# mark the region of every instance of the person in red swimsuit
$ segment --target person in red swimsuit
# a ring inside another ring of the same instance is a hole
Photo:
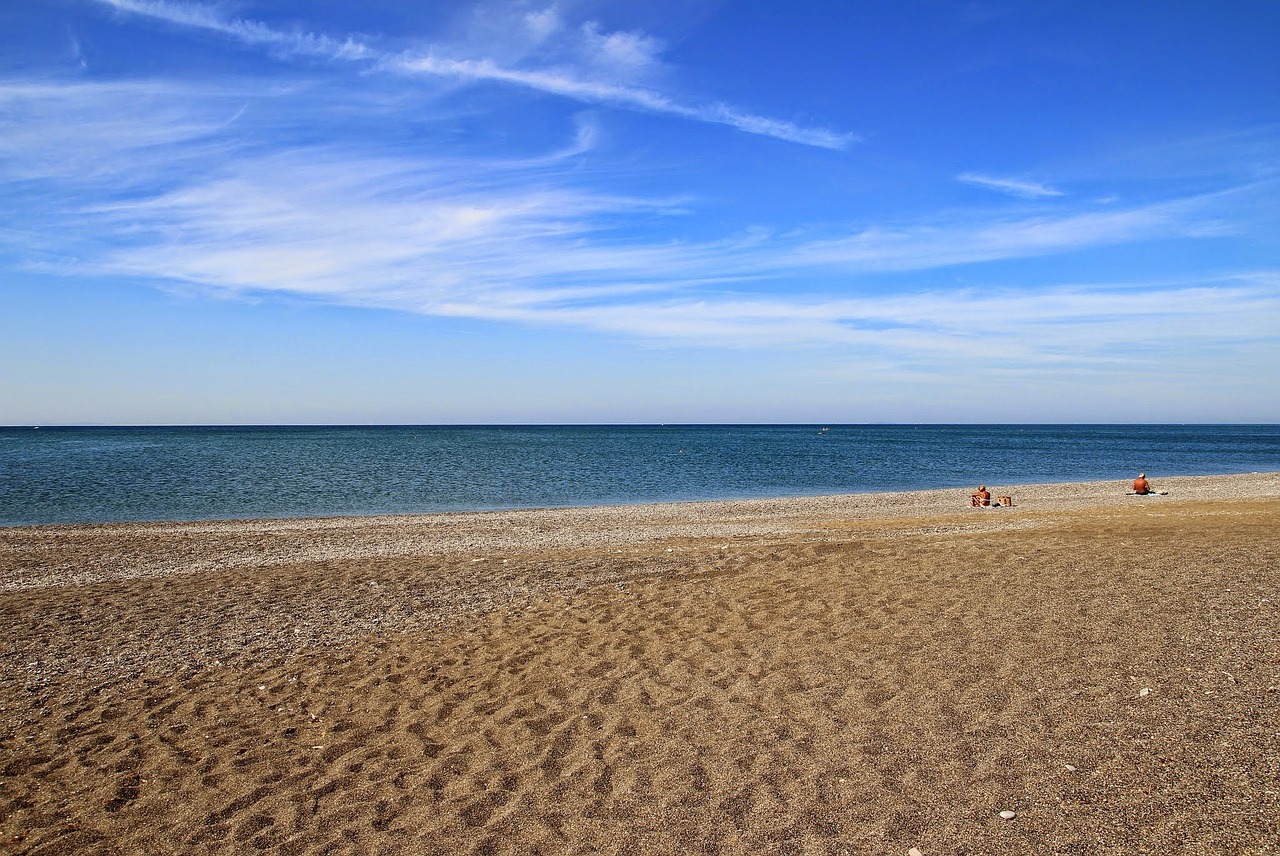
[[[1140,495],[1147,495],[1152,492],[1151,487],[1145,476],[1145,473],[1140,473],[1139,477],[1133,481],[1133,493]]]
[[[971,507],[982,507],[989,506],[991,494],[987,489],[985,485],[981,485],[975,493],[971,494]]]

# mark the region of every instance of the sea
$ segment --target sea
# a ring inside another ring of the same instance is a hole
[[[1141,470],[1158,486],[1161,477],[1280,471],[1280,425],[696,425],[466,426],[0,427],[0,526],[79,523],[349,516],[783,497],[1094,480],[1130,481]]]

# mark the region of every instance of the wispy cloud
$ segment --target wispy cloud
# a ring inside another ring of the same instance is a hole
[[[246,95],[262,96],[262,92],[196,90],[163,82],[78,83],[10,82],[0,80],[0,107],[6,118],[5,133],[0,134],[0,180],[62,179],[83,187],[85,183],[106,182],[117,191],[156,181],[158,171],[173,173],[210,155],[208,146],[221,146],[214,139],[244,108]]]
[[[1022,367],[1145,359],[1174,340],[1254,347],[1280,327],[1280,276],[1266,272],[1252,279],[1220,276],[1198,281],[946,288],[956,266],[1045,256],[1090,248],[1215,234],[1219,199],[1186,193],[1149,203],[1093,205],[1077,195],[1033,214],[951,209],[944,214],[828,225],[821,231],[726,228],[718,239],[680,239],[670,224],[707,210],[676,192],[622,192],[602,159],[581,157],[596,150],[598,131],[594,115],[581,112],[559,141],[540,138],[537,150],[482,157],[471,146],[433,148],[431,133],[400,146],[401,136],[348,136],[353,109],[372,122],[402,122],[403,112],[353,83],[353,93],[251,90],[231,83],[0,83],[0,110],[12,121],[0,140],[0,189],[24,198],[21,229],[0,230],[0,246],[28,263],[84,275],[114,275],[228,295],[292,295],[337,304],[608,333],[653,342],[750,348],[839,346],[849,353],[878,354],[888,363],[940,365],[987,355],[994,341]],[[665,93],[659,42],[639,33],[606,33],[593,25],[568,26],[552,8],[517,19],[522,41],[509,51],[465,52],[460,42],[420,52],[384,52],[362,39],[284,32],[207,7],[159,0],[103,0],[122,12],[219,33],[274,54],[359,64],[352,80],[386,82],[390,73],[516,87],[592,105],[614,105],[717,124],[814,146],[840,147],[847,139],[720,105],[694,106]],[[1028,199],[1067,196],[1048,185],[964,173],[960,180]],[[915,271],[908,292],[859,294],[863,281],[883,272]],[[350,96],[350,104],[335,112],[334,99]]]
[[[1108,329],[1106,318],[1151,317],[1210,293],[1228,297],[1220,311],[1241,332],[1276,318],[1262,285],[1229,283],[1198,292],[1185,283],[1136,291],[1107,286],[1052,289],[1032,296],[986,288],[975,292],[920,289],[912,295],[835,299],[806,295],[798,284],[817,276],[861,277],[887,271],[917,271],[923,284],[951,266],[1039,256],[1120,243],[1204,235],[1218,198],[1192,197],[1142,206],[1016,217],[961,211],[923,221],[864,226],[839,237],[746,232],[704,242],[644,238],[696,209],[696,201],[606,192],[575,168],[576,159],[593,145],[594,127],[586,116],[563,145],[517,159],[401,154],[333,144],[263,151],[238,137],[237,113],[276,113],[259,107],[268,97],[229,89],[212,95],[192,87],[121,83],[0,87],[0,103],[22,131],[0,138],[0,180],[23,183],[29,228],[52,244],[78,248],[83,234],[104,236],[104,245],[78,250],[75,271],[184,283],[223,294],[290,294],[336,303],[438,315],[575,327],[661,340],[741,346],[890,343],[914,353],[972,346],[985,335],[1026,341],[1025,331],[1058,325],[1070,334],[1039,330],[1036,353],[1050,353],[1050,344]],[[765,282],[786,284],[775,298],[748,299],[732,289]],[[32,245],[33,237],[0,234],[0,243]]]
[[[286,55],[310,56],[346,60],[370,59],[374,52],[357,39],[349,38],[339,41],[327,36],[304,32],[284,32],[273,29],[258,21],[225,17],[217,8],[199,4],[170,2],[170,0],[98,0],[119,11],[160,20],[180,26],[213,31],[251,46],[266,47]]]
[[[397,58],[390,66],[411,74],[421,74],[473,81],[500,82],[595,104],[612,104],[704,122],[727,125],[745,132],[821,148],[842,149],[857,139],[852,135],[798,126],[791,123],[743,112],[722,104],[706,106],[691,106],[679,103],[655,91],[597,80],[580,78],[562,71],[526,71],[501,67],[488,60],[450,59],[431,56]]]
[[[519,87],[596,105],[609,105],[731,127],[743,132],[819,148],[842,149],[857,141],[854,134],[809,127],[720,104],[699,105],[684,102],[653,89],[631,83],[657,66],[658,41],[641,33],[603,32],[593,21],[571,31],[564,27],[554,9],[524,15],[521,22],[534,42],[543,42],[555,33],[572,32],[571,46],[559,48],[566,61],[554,66],[515,67],[491,56],[468,56],[463,45],[435,45],[425,51],[394,55],[376,50],[360,38],[335,39],[325,35],[276,30],[259,21],[227,17],[214,7],[166,0],[98,0],[118,10],[182,26],[216,32],[248,46],[266,48],[281,56],[303,56],[348,61],[364,61],[376,68],[408,75],[437,77],[470,83],[487,82]]]
[[[1022,198],[1035,199],[1057,197],[1065,195],[1062,191],[1041,183],[1024,180],[994,177],[972,172],[966,172],[955,176],[958,181],[982,187]]]
[[[132,235],[132,243],[97,260],[102,272],[190,283],[231,294],[285,293],[350,305],[399,309],[416,313],[593,330],[662,341],[735,347],[842,345],[889,348],[905,359],[980,352],[996,340],[1048,361],[1090,342],[1089,352],[1210,334],[1236,340],[1263,334],[1280,319],[1275,277],[1256,283],[1065,286],[1022,293],[1016,289],[950,290],[852,298],[823,298],[799,292],[752,299],[735,293],[734,284],[765,278],[801,279],[833,264],[853,275],[887,269],[922,271],[981,259],[1018,258],[1118,240],[1168,234],[1179,227],[1173,211],[1139,210],[1114,215],[931,228],[860,236],[853,250],[778,240],[650,244],[612,235],[607,223],[622,214],[632,221],[670,216],[664,203],[561,188],[507,185],[498,172],[450,185],[446,169],[388,161],[331,161],[297,153],[243,166],[224,180],[91,212]],[[1135,333],[1135,317],[1149,325]]]
[[[1206,200],[1190,198],[1117,210],[1089,211],[1053,217],[984,217],[968,213],[953,215],[950,219],[902,226],[871,226],[846,237],[805,242],[795,247],[789,256],[793,263],[836,266],[853,271],[890,271],[923,270],[995,260],[1036,257],[1091,247],[1112,245],[1144,240],[1204,234],[1206,226],[1199,212]]]
[[[691,106],[677,102],[655,91],[598,80],[581,78],[563,71],[527,71],[501,67],[488,60],[450,59],[431,56],[400,57],[390,65],[410,74],[421,74],[465,80],[500,82],[595,104],[612,104],[709,123],[726,125],[745,132],[821,148],[842,149],[857,140],[854,135],[798,126],[792,123],[746,113],[722,104]]]
[[[457,314],[478,318],[580,328],[677,343],[737,348],[838,346],[847,353],[881,353],[904,369],[914,365],[952,368],[957,360],[973,360],[976,367],[991,368],[993,359],[1007,372],[1027,373],[1069,362],[1078,369],[1143,364],[1149,368],[1170,358],[1167,343],[1173,337],[1186,352],[1204,355],[1207,348],[1234,351],[1274,348],[1273,331],[1280,320],[1280,271],[1256,275],[1190,282],[1069,284],[1032,291],[1008,287],[991,287],[980,290],[934,291],[843,299],[784,298],[653,298],[642,293],[625,302],[606,305],[564,305],[553,303],[492,303],[482,299],[453,307]]]

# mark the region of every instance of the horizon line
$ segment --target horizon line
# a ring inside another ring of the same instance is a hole
[[[937,427],[1181,427],[1190,426],[1213,427],[1280,427],[1280,422],[1225,421],[1133,422],[1090,421],[1086,422],[1019,422],[911,421],[826,422],[810,421],[726,422],[682,421],[658,422],[501,422],[333,422],[135,423],[82,423],[8,424],[0,425],[1,430],[149,429],[229,429],[338,428],[562,428],[697,427]]]

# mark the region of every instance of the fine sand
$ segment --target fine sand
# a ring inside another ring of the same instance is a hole
[[[1280,841],[1280,473],[1154,480],[1168,496],[1126,497],[1124,484],[990,486],[994,496],[1012,494],[1013,508],[967,509],[967,490],[738,502],[375,518],[0,528],[0,853],[204,854],[733,853],[790,854],[1274,854]]]

